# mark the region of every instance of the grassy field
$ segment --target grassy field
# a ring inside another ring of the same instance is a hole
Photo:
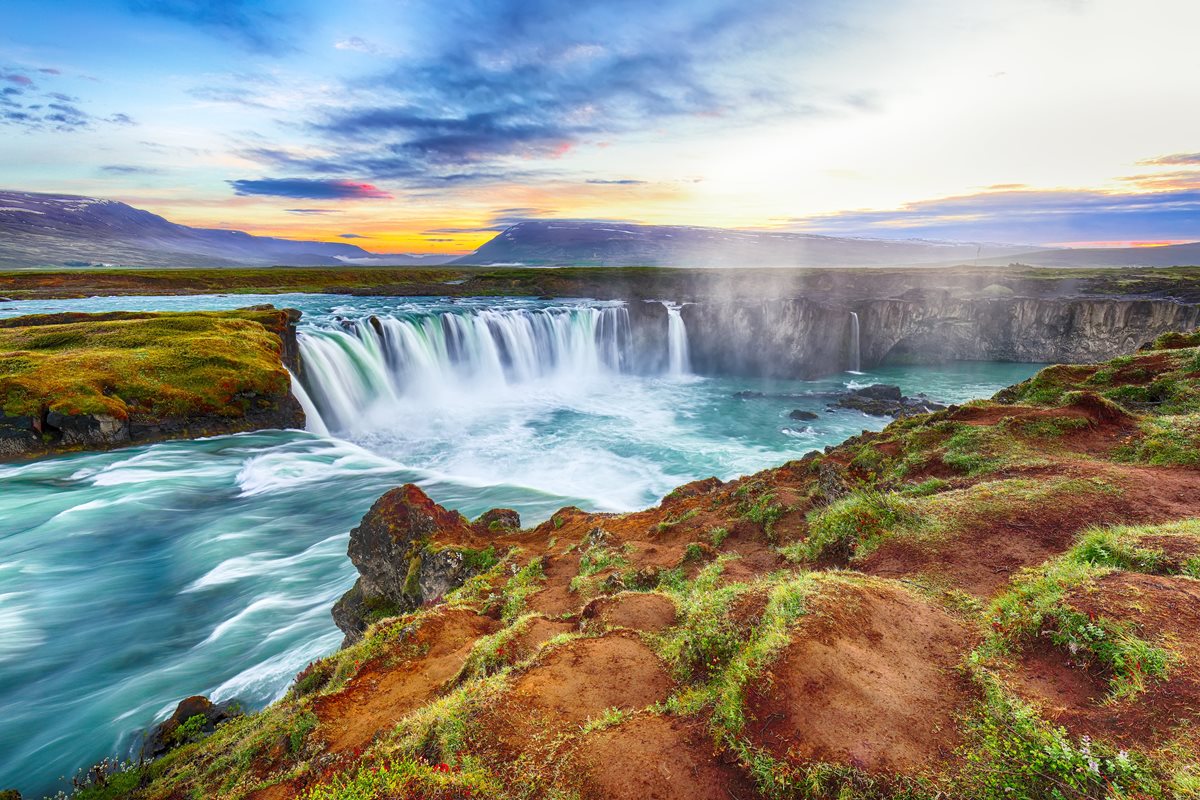
[[[794,269],[698,270],[640,267],[553,268],[547,269],[472,267],[402,268],[301,268],[127,269],[0,272],[0,296],[15,300],[120,295],[164,295],[310,292],[406,296],[540,296],[616,298],[783,297],[814,293],[857,296],[897,294],[915,288],[944,288],[1002,296],[1010,292],[1023,295],[1173,296],[1200,302],[1200,266],[1163,269],[1039,269],[1018,267],[964,267],[919,269]]]
[[[123,420],[135,414],[145,419],[185,418],[201,416],[244,417],[255,399],[286,396],[291,383],[281,361],[282,338],[289,320],[285,311],[249,310],[224,312],[69,314],[23,317],[0,321],[0,409],[8,417],[37,417],[49,411],[68,416],[104,415]]]

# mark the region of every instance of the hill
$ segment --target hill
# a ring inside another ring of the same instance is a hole
[[[729,482],[710,478],[679,487],[654,508],[617,516],[564,507],[543,524],[524,530],[514,512],[495,509],[472,523],[408,485],[385,493],[350,534],[349,554],[362,577],[334,609],[348,646],[302,671],[286,698],[265,711],[213,726],[205,716],[174,720],[166,757],[125,771],[97,769],[77,797],[355,798],[615,798],[1020,798],[1192,797],[1200,786],[1200,516],[1200,338],[1200,333],[1164,335],[1142,351],[1101,364],[1052,367],[991,399],[905,419],[787,464]]]
[[[116,201],[76,196],[0,191],[0,268],[124,265],[129,266],[220,266],[285,264],[323,266],[351,264],[417,264],[437,262],[402,256],[377,256],[357,246],[343,243],[310,242],[257,236],[234,230],[193,228],[173,223],[157,215]]]
[[[1013,245],[836,237],[776,232],[758,232],[686,226],[657,226],[569,220],[525,221],[511,226],[471,254],[454,263],[481,265],[580,266],[609,266],[632,265],[686,267],[806,267],[893,266],[927,264],[956,264],[1030,251],[1029,245]]]

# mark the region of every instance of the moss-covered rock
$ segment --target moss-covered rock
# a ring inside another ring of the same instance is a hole
[[[268,307],[226,312],[66,314],[21,317],[0,321],[0,459],[20,457],[58,449],[104,448],[144,442],[279,427],[304,427],[304,415],[290,391],[289,367],[298,369],[295,334],[299,312]]]

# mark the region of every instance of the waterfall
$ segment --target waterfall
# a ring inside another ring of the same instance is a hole
[[[343,322],[340,328],[301,329],[299,340],[304,367],[304,383],[296,397],[303,391],[317,413],[311,418],[334,433],[361,427],[363,416],[372,411],[383,413],[402,404],[436,406],[466,398],[497,395],[511,386],[537,380],[558,381],[570,388],[583,380],[623,372],[631,337],[628,310],[622,306],[535,309],[489,309],[435,313],[424,312],[372,317]]]
[[[668,373],[672,376],[681,376],[690,373],[691,369],[686,327],[681,315],[681,305],[669,302],[664,302],[668,315]]]
[[[857,312],[850,311],[850,349],[851,362],[850,371],[855,372],[861,372],[860,322]]]
[[[300,380],[288,369],[291,382],[292,393],[300,405],[305,414],[307,430],[322,435],[328,435],[329,431],[315,405],[312,401]]]

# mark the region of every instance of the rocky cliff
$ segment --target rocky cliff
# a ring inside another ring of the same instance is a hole
[[[264,306],[230,312],[69,314],[21,317],[0,321],[0,461],[74,449],[103,449],[177,438],[189,438],[269,428],[304,428],[304,413],[291,393],[289,369],[297,375],[301,367],[296,336],[299,312]]]
[[[697,373],[785,378],[811,378],[852,368],[855,363],[853,313],[858,316],[858,361],[863,369],[891,363],[938,363],[959,360],[987,360],[1041,363],[1102,361],[1133,350],[1167,331],[1193,327],[1200,321],[1200,305],[1168,299],[1073,297],[966,296],[944,291],[918,291],[899,297],[828,299],[702,300],[684,306],[681,313],[687,327],[692,367]],[[636,360],[648,370],[665,362],[666,313],[654,304],[630,304],[635,342],[645,343]]]

